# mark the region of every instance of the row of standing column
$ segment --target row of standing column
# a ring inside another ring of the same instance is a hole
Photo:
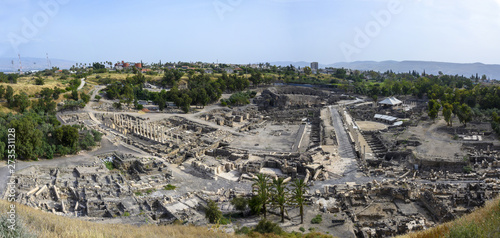
[[[135,120],[131,120],[131,118],[123,116],[124,115],[114,114],[114,121],[115,125],[119,127],[118,130],[122,129],[126,129],[132,133],[149,139],[163,144],[167,142],[166,129],[164,126],[160,126],[151,124],[144,121]]]

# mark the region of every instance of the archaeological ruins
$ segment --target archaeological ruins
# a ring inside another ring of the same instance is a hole
[[[178,220],[188,224],[207,225],[203,210],[209,198],[216,201],[224,214],[236,212],[230,201],[235,196],[252,197],[252,179],[259,173],[287,179],[303,178],[308,183],[306,224],[317,214],[322,214],[325,225],[316,228],[321,231],[356,237],[386,237],[429,228],[468,213],[499,194],[500,148],[489,124],[474,124],[466,130],[452,129],[431,123],[425,116],[426,102],[408,98],[399,98],[401,105],[379,105],[367,98],[342,93],[330,88],[278,86],[260,90],[250,105],[239,107],[210,106],[191,114],[181,114],[172,109],[161,112],[139,113],[126,108],[118,112],[104,103],[96,105],[88,112],[65,112],[57,117],[64,124],[78,124],[104,133],[102,145],[89,154],[89,158],[81,164],[68,165],[34,166],[17,172],[17,181],[20,203],[48,212],[94,221],[117,219],[129,224],[171,224]],[[297,208],[290,207],[287,219],[294,231],[300,227]],[[250,219],[238,218],[241,225],[255,225]],[[236,225],[227,225],[227,231],[234,231]],[[129,148],[125,151],[111,149],[107,152],[106,148]]]

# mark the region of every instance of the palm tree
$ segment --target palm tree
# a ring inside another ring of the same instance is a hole
[[[299,207],[300,211],[301,220],[301,224],[303,224],[303,220],[304,216],[303,208],[305,201],[304,195],[305,191],[309,188],[307,184],[306,183],[305,184],[303,179],[296,179],[292,185],[293,189],[292,192],[292,198],[296,205],[297,206]]]
[[[289,196],[288,189],[287,189],[283,178],[276,178],[278,179],[273,179],[272,184],[272,188],[271,192],[272,196],[272,202],[273,206],[278,207],[280,208],[281,222],[284,223],[284,215],[286,211],[285,208],[289,201]]]
[[[258,174],[256,178],[253,179],[254,183],[252,186],[255,190],[256,188],[258,193],[257,195],[258,199],[259,199],[262,206],[262,211],[264,215],[264,219],[268,218],[267,217],[267,211],[266,206],[270,197],[269,188],[270,186],[268,178],[269,179],[268,175],[262,174]]]

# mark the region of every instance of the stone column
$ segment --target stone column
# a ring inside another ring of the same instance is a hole
[[[161,143],[164,144],[165,142],[165,129],[163,126],[161,129],[161,136],[160,134],[161,138]]]
[[[149,123],[146,123],[146,137],[149,139],[151,139],[151,131]]]
[[[145,123],[144,120],[141,124],[141,136],[145,137],[146,135]]]

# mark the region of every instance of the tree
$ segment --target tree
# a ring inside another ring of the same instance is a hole
[[[118,102],[113,103],[113,107],[118,110],[122,109],[122,105],[121,102],[118,101]]]
[[[335,73],[335,77],[341,79],[345,79],[347,72],[344,68],[340,68],[342,69],[337,69]]]
[[[303,179],[296,179],[292,185],[293,189],[291,195],[292,195],[292,199],[296,206],[298,206],[300,210],[301,222],[301,224],[303,224],[304,216],[303,205],[304,207],[305,201],[304,194],[308,188],[307,184],[305,184]]]
[[[55,86],[53,92],[52,96],[54,100],[60,99],[59,98],[60,93],[64,92],[63,91],[63,90],[56,87]]]
[[[5,94],[5,98],[7,101],[9,109],[10,107],[11,109],[14,105],[14,95],[13,88],[11,86],[7,86],[6,92]]]
[[[81,92],[80,94],[80,98],[85,102],[86,105],[90,100],[90,95],[88,95],[83,92]]]
[[[5,92],[5,87],[4,89],[3,85],[0,85],[0,99],[4,96]]]
[[[76,151],[78,143],[79,136],[78,129],[72,126],[67,125],[63,125],[55,130],[54,135],[58,143],[66,147],[71,148],[72,151]]]
[[[20,119],[15,119],[10,122],[10,128],[14,128],[16,132],[16,152],[19,157],[24,159],[33,160],[38,158],[37,148],[41,148],[43,135],[41,131],[37,127],[35,120],[27,116],[25,116]]]
[[[171,70],[165,70],[164,76],[163,77],[161,81],[161,85],[164,87],[168,86],[172,87],[181,79],[184,74],[184,73],[178,70],[173,69]]]
[[[453,107],[452,105],[448,103],[444,103],[443,107],[443,111],[442,111],[445,122],[446,121],[448,126],[452,126],[452,122],[451,117],[452,115]]]
[[[467,122],[470,122],[472,118],[472,111],[470,107],[466,104],[464,103],[459,107],[457,116],[458,116],[460,123],[464,124],[465,128],[467,126]]]
[[[102,138],[103,134],[101,132],[94,130],[92,130],[92,134],[94,138],[94,142],[100,142]]]
[[[156,99],[155,103],[157,103],[160,111],[163,111],[166,105],[166,102],[164,98],[160,96]]]
[[[181,104],[182,110],[186,113],[188,113],[190,110],[190,105],[192,101],[192,100],[189,96],[189,94],[185,93],[183,93],[181,97],[182,99],[182,106]]]
[[[30,106],[30,101],[27,94],[24,92],[21,93],[14,96],[14,105],[18,107],[20,113],[24,113],[26,109]]]
[[[263,81],[262,77],[262,73],[260,72],[256,72],[258,73],[252,73],[250,78],[249,79],[253,84],[255,86],[259,85]]]
[[[269,178],[267,175],[263,174],[259,174],[253,179],[254,183],[252,185],[253,188],[257,190],[257,194],[256,196],[261,206],[262,210],[261,210],[264,215],[264,219],[268,218],[267,217],[267,208],[266,206],[269,201],[270,197],[270,193],[269,190],[270,186],[269,182]]]
[[[433,120],[436,119],[439,111],[440,105],[436,100],[432,99],[428,102],[428,113],[429,117]]]
[[[211,223],[218,223],[222,217],[222,213],[217,205],[213,200],[209,200],[205,212],[205,216],[209,221]]]
[[[123,98],[124,98],[127,105],[131,105],[130,104],[134,99],[135,97],[133,89],[131,85],[129,84],[127,84],[124,88],[123,94]]]
[[[76,101],[78,101],[78,94],[77,90],[73,90],[71,94],[71,98]]]
[[[92,134],[88,131],[86,131],[83,138],[79,141],[80,148],[84,150],[87,150],[93,146],[97,145],[96,144],[94,140],[94,138]]]
[[[312,73],[312,69],[309,67],[304,67],[304,72],[306,75],[310,75]]]
[[[45,88],[41,90],[40,93],[40,97],[45,98],[43,99],[47,98],[51,98],[53,93],[53,90],[49,88]]]
[[[289,197],[288,199],[289,194],[285,184],[283,178],[276,178],[278,179],[273,179],[271,187],[272,206],[279,207],[280,211],[281,218],[281,222],[284,223],[285,207],[288,203]]]
[[[210,98],[206,92],[206,90],[202,88],[200,91],[200,94],[198,95],[200,100],[200,102],[203,106],[204,107],[209,103],[210,99]]]

